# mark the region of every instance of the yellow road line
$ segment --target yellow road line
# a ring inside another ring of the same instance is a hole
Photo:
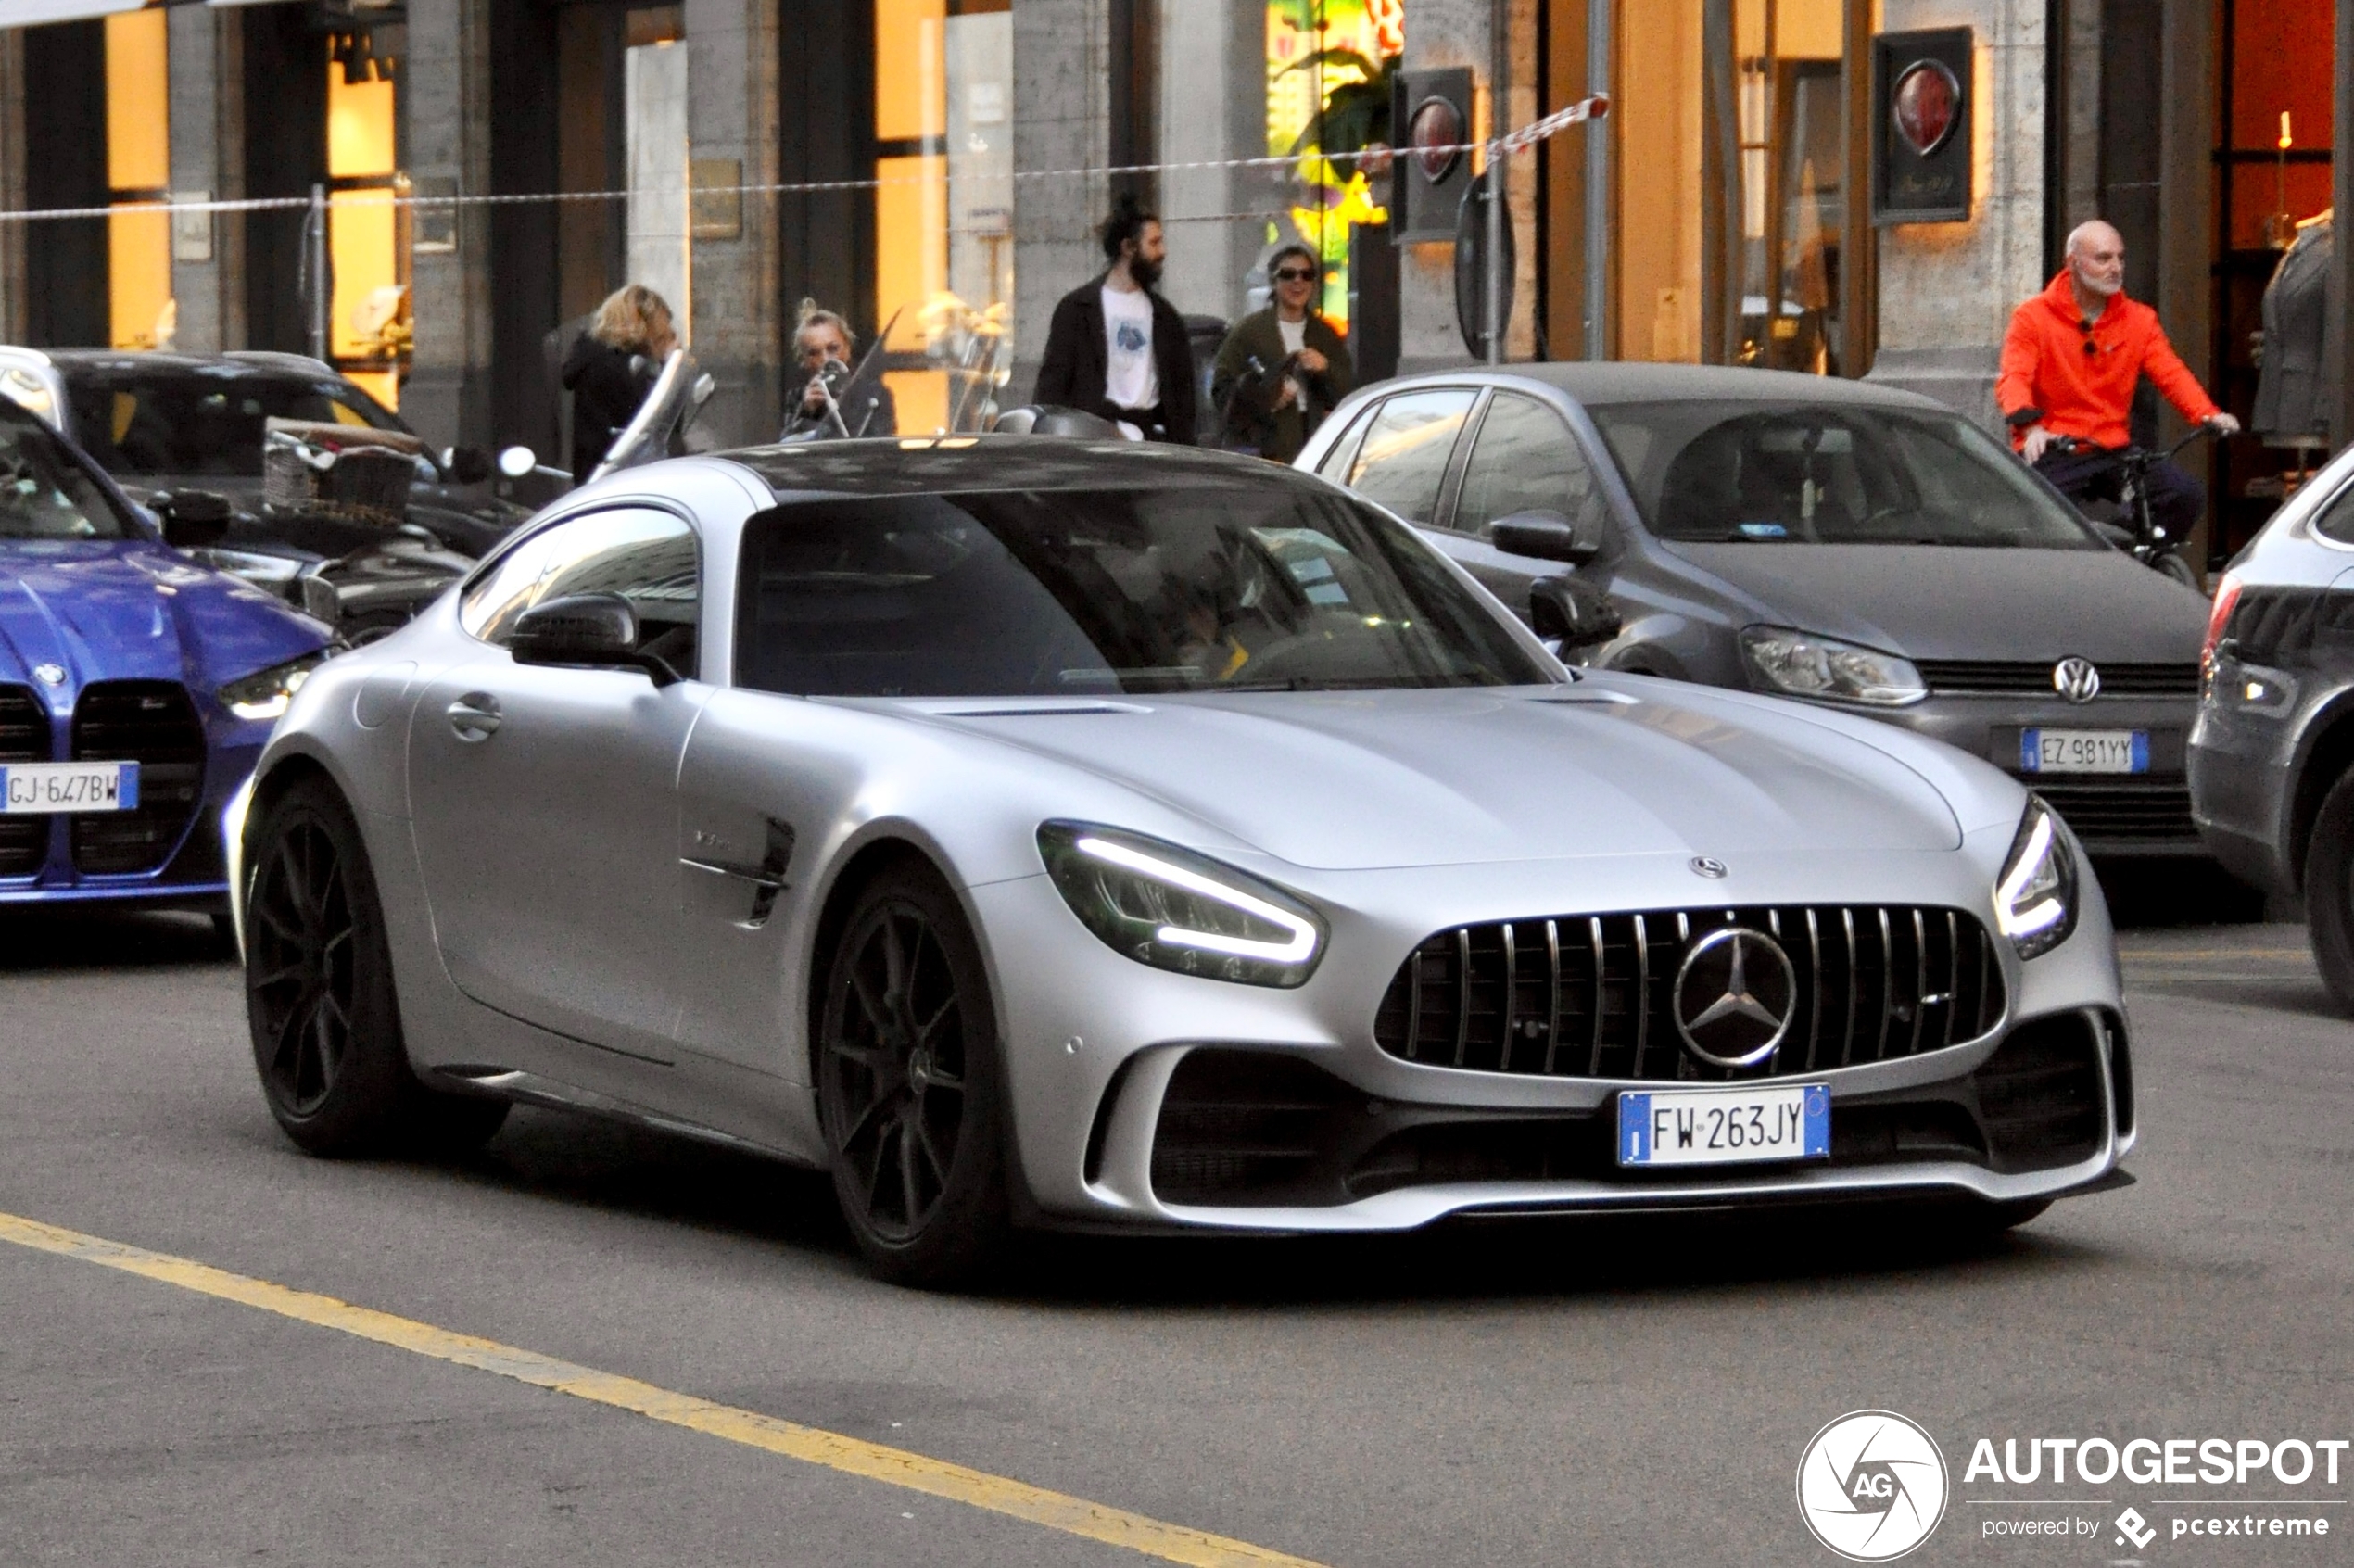
[[[0,1212],[0,1241],[95,1264],[614,1408],[765,1451],[1016,1518],[1041,1526],[1197,1568],[1319,1568],[1310,1561],[1112,1508],[953,1463],[683,1394],[539,1354],[166,1255]]]

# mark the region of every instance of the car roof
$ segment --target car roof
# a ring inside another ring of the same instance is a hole
[[[1767,401],[1952,410],[1930,398],[1871,382],[1749,367],[1615,361],[1595,362],[1576,361],[1465,367],[1460,372],[1435,372],[1409,379],[1414,384],[1474,381],[1482,383],[1537,382],[1558,390],[1585,405],[1689,401]]]
[[[270,351],[234,351],[222,353],[192,353],[174,350],[133,349],[92,347],[32,348],[10,345],[0,352],[42,360],[65,371],[88,368],[221,373],[224,371],[342,378],[331,366],[304,355]]]
[[[888,496],[961,491],[1151,487],[1170,483],[1220,481],[1325,488],[1320,481],[1263,460],[1170,444],[1031,436],[881,438],[797,443],[737,449],[716,454],[755,472],[781,498],[806,495]]]

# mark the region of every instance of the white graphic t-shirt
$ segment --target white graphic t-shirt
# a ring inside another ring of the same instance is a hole
[[[1153,309],[1151,296],[1144,290],[1121,291],[1106,285],[1101,291],[1107,342],[1106,396],[1108,401],[1119,408],[1145,409],[1157,406],[1161,399],[1153,351]]]

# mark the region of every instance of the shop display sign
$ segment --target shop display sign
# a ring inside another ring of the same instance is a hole
[[[1966,221],[1970,215],[1972,190],[1971,95],[1973,33],[1968,27],[1878,34],[1872,41],[1873,120],[1872,218],[1878,225]]]

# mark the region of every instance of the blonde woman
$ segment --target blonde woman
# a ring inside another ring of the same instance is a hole
[[[573,345],[562,370],[562,384],[574,397],[572,470],[576,482],[584,482],[637,411],[652,384],[652,373],[677,343],[670,308],[657,292],[634,283],[614,292],[601,303],[588,331]],[[632,357],[643,357],[649,369],[633,373]]]
[[[858,340],[843,316],[805,297],[801,303],[793,343],[796,365],[805,381],[779,439],[794,439],[896,436],[895,401],[879,374],[852,375]],[[788,372],[788,394],[791,398],[791,375]]]

